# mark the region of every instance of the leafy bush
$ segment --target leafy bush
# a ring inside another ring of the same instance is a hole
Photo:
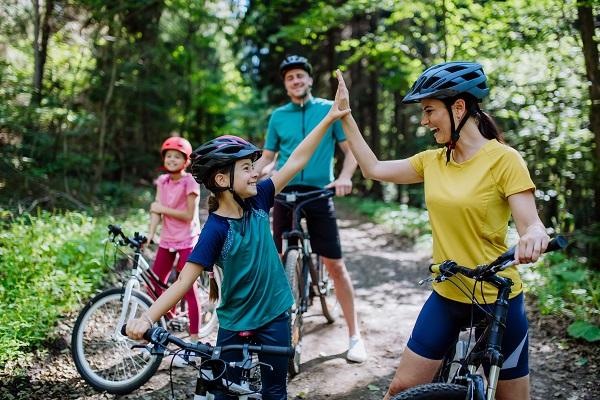
[[[86,214],[74,212],[58,213],[41,212],[37,215],[24,215],[5,222],[0,235],[0,263],[2,267],[0,271],[0,365],[17,358],[25,351],[35,347],[44,341],[60,316],[67,312],[80,308],[83,302],[102,284],[109,266],[103,262],[104,248],[103,240],[106,236],[107,218],[94,218]],[[133,218],[141,219],[138,212]]]
[[[564,253],[557,252],[546,255],[543,260],[533,265],[529,270],[525,270],[523,274],[524,279],[529,281],[529,289],[537,298],[539,309],[544,314],[565,315],[574,321],[568,328],[568,332],[571,336],[591,341],[600,341],[600,273],[589,268],[575,259],[567,257]]]

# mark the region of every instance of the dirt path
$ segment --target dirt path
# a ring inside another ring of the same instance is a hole
[[[330,325],[326,324],[316,305],[310,310],[305,320],[306,336],[303,354],[302,372],[289,383],[289,399],[335,400],[342,399],[380,400],[392,377],[418,312],[428,293],[428,288],[418,286],[417,282],[426,275],[428,252],[409,250],[381,228],[370,223],[349,217],[339,220],[347,263],[356,289],[356,302],[362,332],[370,357],[365,364],[349,364],[344,357],[347,344],[347,332],[342,320]],[[598,348],[570,342],[561,337],[560,321],[534,319],[531,325],[531,362],[532,400],[559,399],[600,399],[600,390],[596,382],[600,367]],[[128,396],[117,397],[92,390],[77,375],[67,347],[72,321],[66,321],[61,328],[64,340],[59,340],[46,356],[26,363],[29,367],[28,376],[17,380],[10,376],[0,377],[0,399],[75,399],[86,400],[109,399],[154,400],[170,398],[168,366],[164,361],[159,371],[146,385]],[[176,370],[174,374],[175,399],[190,399],[193,388],[194,372],[186,370]]]

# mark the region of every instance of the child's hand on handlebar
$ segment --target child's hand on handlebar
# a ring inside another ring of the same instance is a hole
[[[133,319],[128,321],[126,327],[126,333],[129,338],[136,340],[142,340],[145,332],[152,327],[153,324],[151,320],[147,315],[143,314],[141,318]]]

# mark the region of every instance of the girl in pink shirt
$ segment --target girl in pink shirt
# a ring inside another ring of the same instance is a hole
[[[199,184],[185,170],[188,164],[192,148],[188,140],[178,137],[170,137],[161,145],[161,154],[163,161],[163,166],[167,173],[159,176],[156,182],[157,189],[155,201],[150,205],[151,220],[148,238],[153,242],[157,227],[162,217],[162,226],[157,254],[152,269],[165,284],[170,274],[177,254],[179,254],[177,265],[177,272],[181,271],[198,238],[200,230],[198,213],[199,195]],[[200,313],[198,301],[198,288],[196,282],[185,296],[188,306],[189,330],[191,341],[198,341],[198,334],[200,326]]]

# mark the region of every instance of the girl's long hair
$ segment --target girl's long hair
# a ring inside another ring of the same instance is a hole
[[[208,205],[208,211],[213,212],[217,210],[219,206],[219,198],[221,194],[221,191],[218,191],[218,186],[215,179],[217,174],[221,173],[224,174],[228,174],[230,169],[228,165],[227,167],[216,168],[208,173],[208,178],[205,182],[205,186],[211,191],[207,201]],[[219,298],[219,288],[213,273],[209,273],[210,280],[209,281],[210,285],[209,290],[209,301],[216,303]]]

